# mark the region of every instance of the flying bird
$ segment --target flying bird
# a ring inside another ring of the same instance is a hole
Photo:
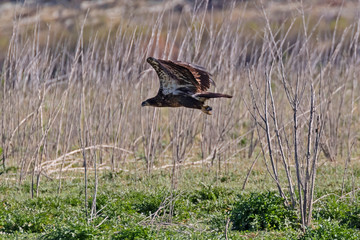
[[[165,107],[182,107],[198,109],[211,116],[212,107],[205,105],[205,101],[211,98],[232,98],[232,96],[226,94],[207,92],[210,86],[210,84],[215,85],[214,81],[211,78],[211,76],[203,67],[188,63],[179,61],[163,60],[150,57],[146,61],[155,69],[160,81],[160,87],[156,96],[141,103],[142,106]]]

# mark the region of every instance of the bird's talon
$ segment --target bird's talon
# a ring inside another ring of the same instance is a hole
[[[203,110],[201,111],[209,115],[212,115],[211,110],[213,109],[209,106],[203,106],[201,110]]]

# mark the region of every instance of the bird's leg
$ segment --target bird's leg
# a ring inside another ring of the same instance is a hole
[[[201,111],[209,115],[212,115],[211,110],[212,112],[212,108],[209,106],[202,106]]]

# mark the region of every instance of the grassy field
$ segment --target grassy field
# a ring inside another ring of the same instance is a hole
[[[134,16],[128,12],[111,24],[107,24],[111,15],[96,9],[77,13],[71,29],[44,20],[41,7],[36,21],[29,21],[29,13],[16,15],[11,23],[11,34],[0,36],[6,38],[6,54],[1,54],[0,116],[1,120],[0,165],[0,238],[13,239],[360,239],[360,205],[358,196],[360,172],[359,48],[360,22],[355,1],[348,1],[342,5],[333,3],[327,5],[322,1],[328,11],[324,12],[317,1],[314,6],[307,3],[287,4],[283,2],[265,4],[239,3],[220,9],[211,9],[205,1],[191,8],[146,13],[134,11]],[[203,66],[211,72],[216,85],[211,91],[233,95],[233,99],[217,99],[209,102],[214,114],[209,116],[195,109],[141,108],[142,101],[155,95],[158,89],[158,78],[145,59],[150,56],[166,59],[178,59]]]
[[[84,209],[84,181],[82,176],[72,174],[62,185],[62,191],[58,191],[58,181],[44,179],[39,190],[39,197],[32,199],[28,196],[31,188],[29,183],[19,185],[11,183],[2,183],[1,188],[2,194],[0,216],[2,239],[135,239],[227,239],[271,239],[358,239],[360,235],[358,229],[360,225],[359,217],[360,207],[355,194],[341,195],[341,180],[333,178],[334,174],[342,175],[342,167],[326,166],[319,171],[321,182],[316,194],[314,209],[314,225],[305,231],[305,236],[301,231],[297,212],[285,206],[265,169],[253,171],[246,187],[242,189],[245,173],[240,167],[227,173],[220,173],[207,166],[198,169],[190,168],[182,170],[181,182],[176,190],[172,190],[169,184],[171,177],[168,171],[157,171],[150,176],[122,173],[104,172],[98,175],[99,188],[96,197],[96,208],[92,208],[95,184],[93,176],[89,176],[88,189],[91,194],[88,199],[88,208]],[[354,181],[360,181],[360,169],[355,168]]]

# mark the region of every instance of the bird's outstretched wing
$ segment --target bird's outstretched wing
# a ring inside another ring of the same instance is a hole
[[[194,91],[197,89],[191,84],[190,84],[186,81],[179,80],[174,74],[172,70],[168,67],[161,63],[159,59],[154,59],[156,58],[149,57],[148,59],[147,57],[147,62],[153,67],[157,74],[159,78],[160,84],[159,93],[164,94],[162,95],[174,94],[180,88],[188,89],[195,88],[191,90]]]
[[[210,74],[202,67],[183,62],[157,59],[150,57],[146,60],[155,70],[159,78],[160,82],[160,87],[159,91],[166,95],[170,93],[175,93],[180,90],[183,92],[185,91],[191,93],[197,93],[205,91],[210,87],[210,84],[214,84]]]
[[[211,74],[206,71],[203,67],[184,62],[178,61],[163,60],[159,60],[160,63],[169,71],[181,82],[185,82],[188,84],[192,84],[195,88],[196,86],[196,92],[200,92],[205,91],[209,88],[211,84],[215,85],[214,81],[211,78]]]

